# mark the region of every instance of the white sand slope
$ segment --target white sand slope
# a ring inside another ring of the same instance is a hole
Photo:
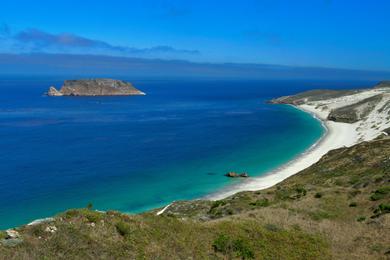
[[[240,191],[251,191],[265,189],[270,187],[299,172],[315,163],[330,150],[346,146],[351,146],[360,142],[371,140],[383,133],[383,130],[390,127],[390,88],[384,88],[382,89],[372,89],[364,91],[351,95],[325,100],[308,102],[297,107],[302,110],[311,114],[316,118],[322,121],[324,126],[327,130],[324,136],[318,142],[297,158],[278,169],[263,176],[249,179],[242,182],[240,184],[231,186],[207,197],[207,199],[218,200],[234,194]],[[378,94],[384,94],[383,98],[375,107],[368,116],[353,124],[329,121],[327,118],[331,110],[351,105]]]

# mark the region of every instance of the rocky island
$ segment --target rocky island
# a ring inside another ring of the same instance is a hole
[[[53,86],[50,87],[47,93],[48,96],[117,96],[140,95],[145,95],[145,93],[135,88],[131,83],[120,80],[110,79],[82,79],[78,80],[65,80],[63,85],[59,91]]]

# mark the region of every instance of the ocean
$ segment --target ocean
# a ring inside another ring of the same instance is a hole
[[[186,79],[128,79],[147,96],[109,97],[48,97],[43,95],[50,85],[60,86],[65,77],[54,77],[2,76],[0,83],[0,230],[27,223],[35,219],[48,217],[70,208],[84,207],[91,202],[95,209],[104,210],[110,209],[124,212],[135,213],[163,206],[173,201],[200,198],[241,181],[223,176],[228,171],[247,172],[251,177],[260,176],[279,167],[298,156],[316,142],[324,133],[323,126],[311,116],[290,106],[266,104],[266,100],[276,97],[314,88],[350,88],[368,86],[372,83],[363,82],[293,81],[281,80],[269,81]]]

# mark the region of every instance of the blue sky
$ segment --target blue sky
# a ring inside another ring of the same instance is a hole
[[[192,1],[163,1],[159,0],[127,1],[114,0],[106,1],[63,1],[43,0],[39,1],[3,0],[0,9],[0,53],[43,53],[90,54],[145,58],[178,59],[196,62],[276,64],[294,66],[307,66],[390,71],[390,21],[388,17],[390,10],[390,0],[366,0],[288,0]]]

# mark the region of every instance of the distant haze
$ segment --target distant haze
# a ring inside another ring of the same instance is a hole
[[[277,65],[257,64],[227,63],[200,63],[177,60],[168,60],[137,58],[90,55],[58,54],[0,54],[0,74],[5,75],[13,74],[24,75],[67,75],[71,76],[75,75],[88,77],[97,76],[115,76],[138,77],[173,77],[236,78],[259,79],[314,79],[337,80],[377,80],[390,79],[390,72],[384,71],[373,71],[312,67],[298,67]]]

